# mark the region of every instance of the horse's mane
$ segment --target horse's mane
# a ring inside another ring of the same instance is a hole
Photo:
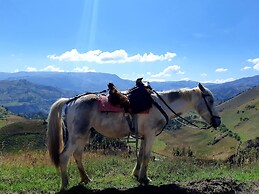
[[[162,95],[165,95],[170,96],[170,95],[175,97],[175,100],[178,96],[179,97],[183,98],[187,100],[191,100],[191,98],[193,94],[193,92],[194,92],[199,95],[201,95],[201,90],[197,87],[193,88],[183,88],[176,90],[169,90],[158,92]],[[211,91],[206,88],[206,92],[208,92],[208,94],[212,96],[212,95]],[[173,97],[169,97],[171,98],[172,101],[173,99]]]

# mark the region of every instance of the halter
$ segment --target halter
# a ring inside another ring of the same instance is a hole
[[[185,124],[181,122],[178,120],[177,121],[186,126],[188,126],[187,124],[192,125],[188,127],[203,129],[208,129],[212,127],[212,124],[209,125],[211,126],[205,127],[200,127],[197,125],[191,122],[184,118],[179,114],[174,111],[164,100],[159,93],[154,90],[152,90],[158,97],[169,110],[175,115],[179,118],[180,118],[186,122],[188,123],[186,124]],[[207,101],[205,97],[211,95],[206,95],[202,93],[203,101],[204,99],[207,108],[211,116],[211,120],[215,118],[221,118],[218,116],[213,115],[211,108],[209,106]],[[159,134],[158,135],[161,133],[167,124],[168,122],[168,116],[161,106],[158,105],[158,103],[154,103],[154,104],[163,115],[166,119],[166,124]]]
[[[218,116],[213,115],[212,111],[209,105],[208,104],[207,100],[206,99],[207,96],[211,96],[208,94],[203,94],[202,92],[202,96],[205,102],[207,108],[210,114],[211,118],[211,123],[212,121],[212,119],[220,119],[220,117]],[[212,126],[213,125],[209,126],[212,127]]]

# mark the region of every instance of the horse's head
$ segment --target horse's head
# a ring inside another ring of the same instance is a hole
[[[199,83],[198,87],[200,91],[199,93],[198,91],[199,97],[195,107],[196,111],[200,114],[203,119],[213,127],[215,128],[219,126],[221,122],[220,116],[219,116],[218,112],[215,107],[214,100],[212,93],[206,88],[201,84]]]

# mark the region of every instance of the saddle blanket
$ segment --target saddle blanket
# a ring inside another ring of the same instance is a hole
[[[108,95],[99,95],[98,100],[98,110],[101,112],[126,112],[123,110],[125,109],[119,106],[120,105],[116,106],[112,105],[109,101],[108,103]]]
[[[98,111],[103,112],[126,112],[123,110],[125,109],[119,106],[120,105],[115,106],[111,104],[108,100],[108,95],[99,95],[98,100]],[[149,109],[147,109],[147,110],[140,113],[141,114],[147,114],[149,113]]]

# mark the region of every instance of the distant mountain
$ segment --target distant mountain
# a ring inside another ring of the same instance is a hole
[[[39,112],[47,112],[51,104],[58,98],[62,96],[69,97],[86,92],[98,92],[107,89],[107,85],[109,82],[113,82],[119,90],[127,90],[135,86],[135,82],[130,80],[121,79],[116,75],[112,74],[91,72],[85,73],[59,72],[18,72],[16,73],[0,73],[0,105],[4,105],[10,110],[16,113],[22,113],[31,114]],[[203,84],[212,91],[216,99],[217,103],[225,101],[233,97],[242,92],[259,85],[259,75],[253,77],[245,78],[221,84]],[[158,91],[183,88],[191,88],[197,86],[199,82],[191,81],[171,81],[169,82],[150,82],[152,88]]]
[[[198,82],[194,81],[170,81],[166,82],[152,82],[150,83],[153,89],[160,91],[176,89],[185,88],[192,88],[197,86],[198,84]]]
[[[125,80],[120,78],[116,75],[112,74],[102,73],[89,72],[85,73],[65,72],[18,72],[16,73],[0,73],[0,80],[17,80],[24,79],[36,84],[55,87],[65,90],[70,90],[75,91],[79,93],[87,92],[97,92],[106,89],[109,82],[113,82],[119,90],[125,90],[130,88],[134,86],[134,82],[129,80]]]
[[[251,77],[243,78],[230,82],[223,83],[221,84],[211,84],[213,85],[208,84],[207,86],[212,92],[216,97],[218,101],[222,102],[239,94],[247,90],[256,86],[259,86],[259,75]]]
[[[8,80],[4,80],[0,82],[0,104],[2,105],[12,112],[17,113],[28,115],[32,115],[36,113],[40,113],[46,115],[48,112],[51,104],[59,98],[70,95],[72,96],[76,94],[70,91],[66,91],[49,86],[45,86],[34,84],[26,80],[14,80],[10,81]]]
[[[119,90],[127,90],[135,86],[135,82],[134,81],[122,79],[116,75],[112,74],[104,73],[88,72],[84,73],[66,72],[19,72],[15,73],[0,73],[0,80],[15,80],[24,79],[36,84],[55,87],[65,90],[70,90],[82,93],[87,91],[92,92],[97,92],[102,90],[107,89],[107,85],[109,82],[113,82]],[[163,90],[176,89],[187,87],[195,87],[199,83],[192,81],[170,81],[168,82],[151,82],[151,86],[155,89],[159,91]]]

